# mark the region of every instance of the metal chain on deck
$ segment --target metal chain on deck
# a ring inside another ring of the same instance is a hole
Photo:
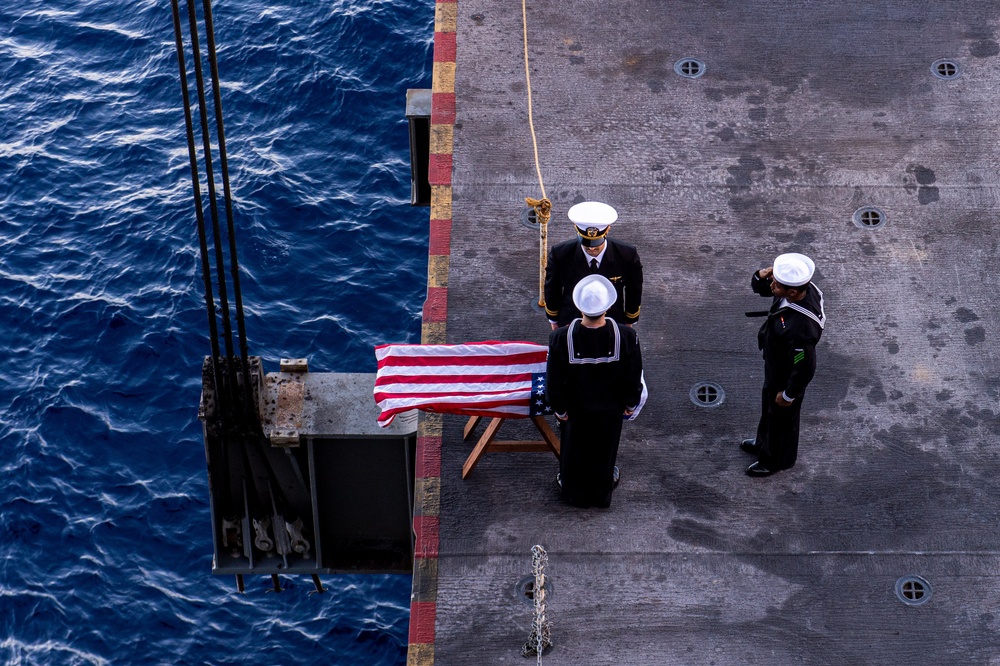
[[[531,548],[532,556],[532,569],[534,577],[533,597],[534,603],[532,629],[528,639],[521,651],[523,657],[537,656],[537,664],[542,664],[542,653],[552,646],[551,633],[546,613],[545,602],[546,593],[544,569],[548,560],[546,550],[540,545],[536,545]]]
[[[526,198],[526,203],[534,209],[539,227],[539,288],[538,303],[539,307],[545,307],[544,292],[544,277],[547,259],[547,224],[551,215],[551,203],[546,194],[539,161],[537,139],[533,119],[533,108],[529,61],[526,6],[526,0],[522,0],[522,17],[524,56],[529,126],[532,140],[535,166],[539,182],[542,198],[538,199]]]

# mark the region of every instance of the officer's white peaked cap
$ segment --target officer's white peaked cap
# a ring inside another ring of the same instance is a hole
[[[778,256],[773,263],[773,278],[781,284],[790,287],[798,287],[809,283],[813,276],[815,269],[815,264],[809,257],[798,253],[786,253]]]
[[[567,214],[570,220],[579,228],[584,231],[589,228],[595,228],[599,231],[603,231],[618,219],[617,211],[612,207],[604,203],[593,201],[587,201],[576,204],[570,208]]]
[[[573,302],[582,314],[591,317],[598,317],[607,312],[617,299],[617,293],[611,282],[603,276],[598,274],[591,274],[580,280],[573,289]]]

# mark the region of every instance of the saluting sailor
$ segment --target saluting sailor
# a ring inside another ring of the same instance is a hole
[[[603,275],[613,284],[618,298],[607,315],[620,324],[632,325],[638,321],[641,305],[643,273],[638,253],[634,246],[608,239],[608,231],[618,217],[617,211],[605,203],[589,201],[576,204],[569,209],[568,216],[575,226],[579,238],[554,245],[548,254],[544,287],[545,308],[552,329],[566,325],[581,314],[572,301],[573,288],[585,276],[595,274]]]
[[[636,413],[642,398],[642,361],[637,333],[605,316],[617,301],[617,293],[611,282],[601,274],[583,277],[573,290],[573,302],[583,316],[551,333],[547,365],[546,396],[559,421],[561,433],[560,471],[557,478],[564,500],[579,507],[608,507],[619,478],[619,469],[615,466],[623,420]]]
[[[778,255],[772,266],[755,271],[750,286],[759,295],[774,298],[766,320],[758,332],[758,347],[762,350],[765,366],[765,378],[762,392],[761,415],[755,438],[742,440],[740,449],[758,456],[758,461],[747,467],[746,474],[760,478],[794,466],[797,455],[801,407],[806,387],[813,378],[816,367],[815,347],[821,337],[826,321],[822,292],[811,280],[815,271],[815,264],[809,257],[794,252]]]

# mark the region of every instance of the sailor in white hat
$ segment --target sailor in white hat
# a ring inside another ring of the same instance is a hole
[[[557,477],[563,499],[576,506],[610,507],[611,498],[619,478],[619,469],[615,466],[623,419],[635,413],[642,399],[642,363],[637,334],[630,327],[621,327],[606,315],[619,298],[614,285],[602,275],[595,274],[583,277],[573,288],[573,301],[583,316],[551,333],[547,367],[546,393],[548,401],[555,412],[561,429],[560,471]]]
[[[573,302],[584,317],[590,320],[601,321],[606,313],[617,300],[617,293],[610,281],[602,276],[596,274],[584,277],[573,289]]]
[[[576,239],[553,246],[548,254],[544,292],[546,313],[553,329],[566,324],[581,314],[572,299],[574,286],[585,276],[595,274],[603,275],[613,284],[617,297],[607,315],[621,324],[632,325],[638,321],[642,294],[642,266],[637,251],[633,246],[609,239],[608,232],[618,218],[618,212],[608,204],[594,201],[585,201],[572,206],[567,213],[577,233]]]
[[[761,414],[755,438],[742,440],[740,448],[759,457],[746,471],[749,476],[762,477],[793,466],[797,457],[801,405],[806,387],[813,377],[816,369],[815,347],[821,336],[826,322],[822,291],[811,281],[815,272],[815,263],[807,256],[797,253],[786,253],[776,257],[771,267],[760,269],[752,276],[751,287],[756,294],[773,298],[770,310],[759,314],[768,316],[758,333],[758,345],[762,352],[765,364],[765,379],[762,394]]]

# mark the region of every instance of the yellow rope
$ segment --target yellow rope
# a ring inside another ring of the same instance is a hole
[[[536,172],[538,176],[542,198],[547,199],[546,195],[539,162],[537,140],[533,120],[532,92],[530,76],[526,7],[526,0],[522,0],[522,18],[525,72],[526,76],[528,115],[529,125],[532,139]]]
[[[535,210],[538,223],[543,225],[547,224],[551,216],[551,203],[547,198],[541,199],[534,199],[526,196],[525,200],[528,206],[532,207]]]
[[[551,203],[546,195],[539,161],[537,139],[533,119],[533,108],[529,61],[526,0],[522,0],[522,16],[523,38],[529,127],[531,134],[536,172],[538,177],[542,199],[525,198],[526,203],[534,209],[536,214],[536,219],[539,224],[539,270],[538,303],[539,307],[545,307],[544,290],[544,277],[547,259],[547,225],[551,215]]]

